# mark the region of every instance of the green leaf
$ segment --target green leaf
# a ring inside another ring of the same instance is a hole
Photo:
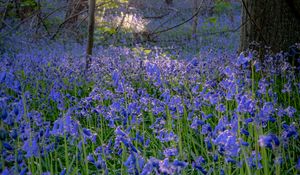
[[[209,20],[208,21],[211,23],[216,24],[217,20],[217,17],[211,17],[207,19]]]

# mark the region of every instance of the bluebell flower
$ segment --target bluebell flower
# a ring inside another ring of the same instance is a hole
[[[280,156],[279,156],[275,158],[274,163],[274,164],[279,166],[282,165],[283,161],[283,158]]]
[[[245,129],[243,128],[242,127],[240,133],[241,131],[241,134],[247,135],[245,136],[249,136],[249,132]]]
[[[136,165],[135,167],[136,163],[136,160],[134,155],[132,154],[130,154],[126,161],[124,163],[125,166],[127,167],[129,175],[130,174],[136,174],[137,172]]]
[[[146,164],[145,164],[141,173],[141,175],[149,175],[154,171],[159,168],[160,159],[159,161],[158,159],[151,157],[153,158],[150,158]]]
[[[201,120],[196,117],[193,119],[193,120],[191,125],[189,126],[193,129],[198,130],[198,127],[204,125],[205,123],[205,122]]]
[[[177,156],[178,155],[178,151],[177,148],[168,148],[166,149],[165,149],[163,153],[164,153],[165,157]]]
[[[140,135],[140,134],[139,130],[137,133],[136,131],[136,135],[134,139],[135,140],[136,140],[142,144],[144,144],[144,137]]]
[[[70,115],[67,115],[63,118],[59,118],[55,121],[52,129],[50,133],[53,135],[58,136],[63,136],[65,134],[70,134],[72,136],[79,136],[79,122],[77,120],[73,120]]]
[[[272,149],[276,148],[275,147],[275,146],[279,146],[280,142],[276,135],[272,134],[268,134],[270,135],[261,135],[259,138],[259,143],[261,147],[266,147]]]
[[[233,71],[232,68],[228,66],[226,67],[225,68],[223,72],[226,76],[231,77],[235,75],[234,69]]]
[[[248,118],[244,120],[245,124],[248,125],[248,124],[253,122],[254,121],[253,118]]]
[[[51,99],[55,102],[59,103],[62,99],[62,97],[61,93],[56,90],[57,89],[52,88],[49,95],[50,99]]]
[[[220,171],[220,175],[225,175],[225,173],[224,169],[221,169]]]
[[[204,140],[206,147],[208,151],[211,151],[212,147],[211,139],[208,137],[207,136]]]
[[[222,132],[226,130],[228,123],[229,125],[228,118],[229,117],[225,116],[221,118],[220,118],[218,123],[215,127],[213,132],[213,136],[214,134],[215,136],[220,132]]]
[[[19,150],[16,157],[17,163],[20,164],[23,162],[23,154],[21,150]]]
[[[184,168],[188,166],[188,163],[183,161],[180,161],[176,159],[173,161],[173,167],[174,165],[177,169],[181,169]],[[177,171],[178,173],[178,170]]]
[[[3,147],[7,150],[10,151],[12,151],[14,149],[10,144],[6,142],[2,142]]]
[[[92,133],[89,129],[85,128],[83,128],[83,135],[85,143],[87,138],[88,139],[92,141],[94,143],[96,143],[97,134],[96,133]]]
[[[164,102],[166,103],[170,103],[169,102],[171,98],[170,91],[169,90],[165,90],[161,95],[161,97],[162,97]]]
[[[251,99],[249,95],[244,95],[238,94],[240,95],[236,96],[236,100],[238,104],[237,111],[243,113],[250,113],[254,112],[256,105],[256,104],[255,100]]]
[[[43,172],[42,175],[51,175],[51,172]]]
[[[20,171],[20,175],[25,175],[26,171],[27,173],[27,168],[26,167],[24,168]]]
[[[7,110],[5,109],[4,108],[1,112],[1,119],[4,120],[7,118],[8,114]]]
[[[201,134],[202,134],[206,135],[211,133],[212,129],[209,123],[208,124],[204,124],[202,127]]]
[[[168,132],[168,131],[164,129],[159,131],[159,135],[155,137],[158,139],[162,142],[168,142],[173,141],[178,142],[178,136],[172,131]]]
[[[296,128],[293,124],[289,126],[290,125],[284,124],[283,123],[284,132],[283,130],[282,137],[286,139],[287,139],[291,137],[298,138],[299,134]]]
[[[230,163],[235,164],[237,163],[237,161],[231,157],[226,157],[225,160],[226,163]]]
[[[297,111],[294,107],[290,106],[286,108],[285,111],[288,117],[294,117],[294,115]]]
[[[40,155],[39,146],[37,142],[37,139],[35,138],[31,138],[33,139],[29,139],[25,141],[23,146],[22,148],[26,153],[26,158],[28,158],[33,157],[31,156],[38,157]]]
[[[267,89],[269,86],[269,84],[265,78],[262,78],[260,81],[259,79],[258,88],[259,86],[258,93],[266,95],[265,94],[267,93]]]
[[[165,160],[159,162],[159,170],[161,173],[168,174],[175,174],[176,170],[175,167],[172,167],[172,163],[170,162],[168,158],[163,159]]]
[[[66,173],[66,168],[64,168],[60,173],[59,175],[65,175]]]
[[[101,155],[98,155],[97,158],[97,160],[94,164],[97,169],[101,169],[106,170],[107,166],[105,161],[103,159]]]
[[[6,72],[0,72],[0,83],[4,83],[5,81],[6,76]]]
[[[193,94],[197,94],[198,91],[200,87],[198,83],[197,85],[193,86],[191,90],[191,91]]]
[[[245,56],[245,53],[241,53],[238,58],[237,61],[237,63],[235,63],[239,66],[244,66],[248,64],[253,58],[253,56],[251,52],[250,52],[248,56]]]
[[[115,102],[110,105],[111,110],[116,111],[121,111],[121,104],[119,102]]]
[[[204,158],[201,156],[200,156],[192,163],[192,167],[197,170],[206,175],[207,174],[207,170],[204,168],[203,167],[203,166],[205,162]]]
[[[225,112],[226,110],[226,108],[224,104],[220,104],[216,106],[216,110],[220,112]]]
[[[252,151],[251,155],[248,159],[247,158],[248,164],[251,168],[255,168],[260,169],[262,168],[261,159],[262,159],[260,153],[256,153],[255,151]]]
[[[219,133],[219,134],[213,141],[213,143],[219,146],[220,152],[221,153],[225,153],[226,155],[235,157],[238,156],[240,149],[240,145],[238,141],[235,133],[237,132],[232,132],[228,130],[226,130],[224,131]]]
[[[296,165],[296,168],[299,172],[300,170],[300,157],[299,157]]]
[[[2,175],[9,175],[14,174],[10,172],[7,167],[3,170]]]
[[[115,69],[112,73],[113,86],[116,87],[118,86],[120,78],[120,75],[118,71],[116,70]]]
[[[216,154],[214,154],[213,157],[213,161],[216,162],[219,160],[219,156]]]

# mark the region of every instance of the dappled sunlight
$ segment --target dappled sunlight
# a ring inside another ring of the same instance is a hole
[[[113,27],[120,28],[126,31],[135,33],[139,33],[147,30],[147,25],[149,22],[149,21],[144,19],[137,14],[128,14],[121,12],[120,15],[107,15],[103,20],[113,26]]]

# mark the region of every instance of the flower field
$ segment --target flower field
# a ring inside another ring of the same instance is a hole
[[[132,49],[120,47],[98,48],[94,55],[91,70],[84,72],[82,59],[66,54],[58,47],[50,51],[44,50],[35,50],[31,52],[15,54],[4,54],[1,59],[0,78],[0,148],[1,152],[0,169],[3,175],[12,174],[86,174],[139,174],[143,175],[156,174],[278,174],[299,174],[300,166],[299,114],[300,106],[300,87],[299,70],[286,61],[288,57],[293,57],[296,53],[279,53],[272,56],[267,54],[262,62],[257,52],[246,52],[236,56],[223,54],[195,56],[190,59],[172,59],[170,55],[158,50],[153,50],[146,52],[142,49]]]

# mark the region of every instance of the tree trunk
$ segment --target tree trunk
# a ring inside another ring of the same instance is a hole
[[[87,70],[90,66],[91,62],[91,58],[93,46],[94,38],[94,34],[95,16],[95,8],[96,0],[89,0],[89,10],[88,27],[88,39],[86,53],[86,68]]]
[[[197,29],[199,17],[199,13],[196,12],[198,11],[199,5],[199,0],[193,0],[193,15],[197,13],[193,20],[192,27],[191,39],[195,39],[197,42],[197,34],[196,36],[197,32]]]
[[[172,5],[173,1],[174,0],[165,0],[165,3],[168,5]]]
[[[240,51],[243,51],[253,46],[250,44],[255,41],[261,44],[261,46],[269,46],[273,52],[278,52],[282,50],[287,50],[289,46],[290,46],[300,41],[300,0],[242,0],[243,7],[242,18],[242,24],[240,42]]]

